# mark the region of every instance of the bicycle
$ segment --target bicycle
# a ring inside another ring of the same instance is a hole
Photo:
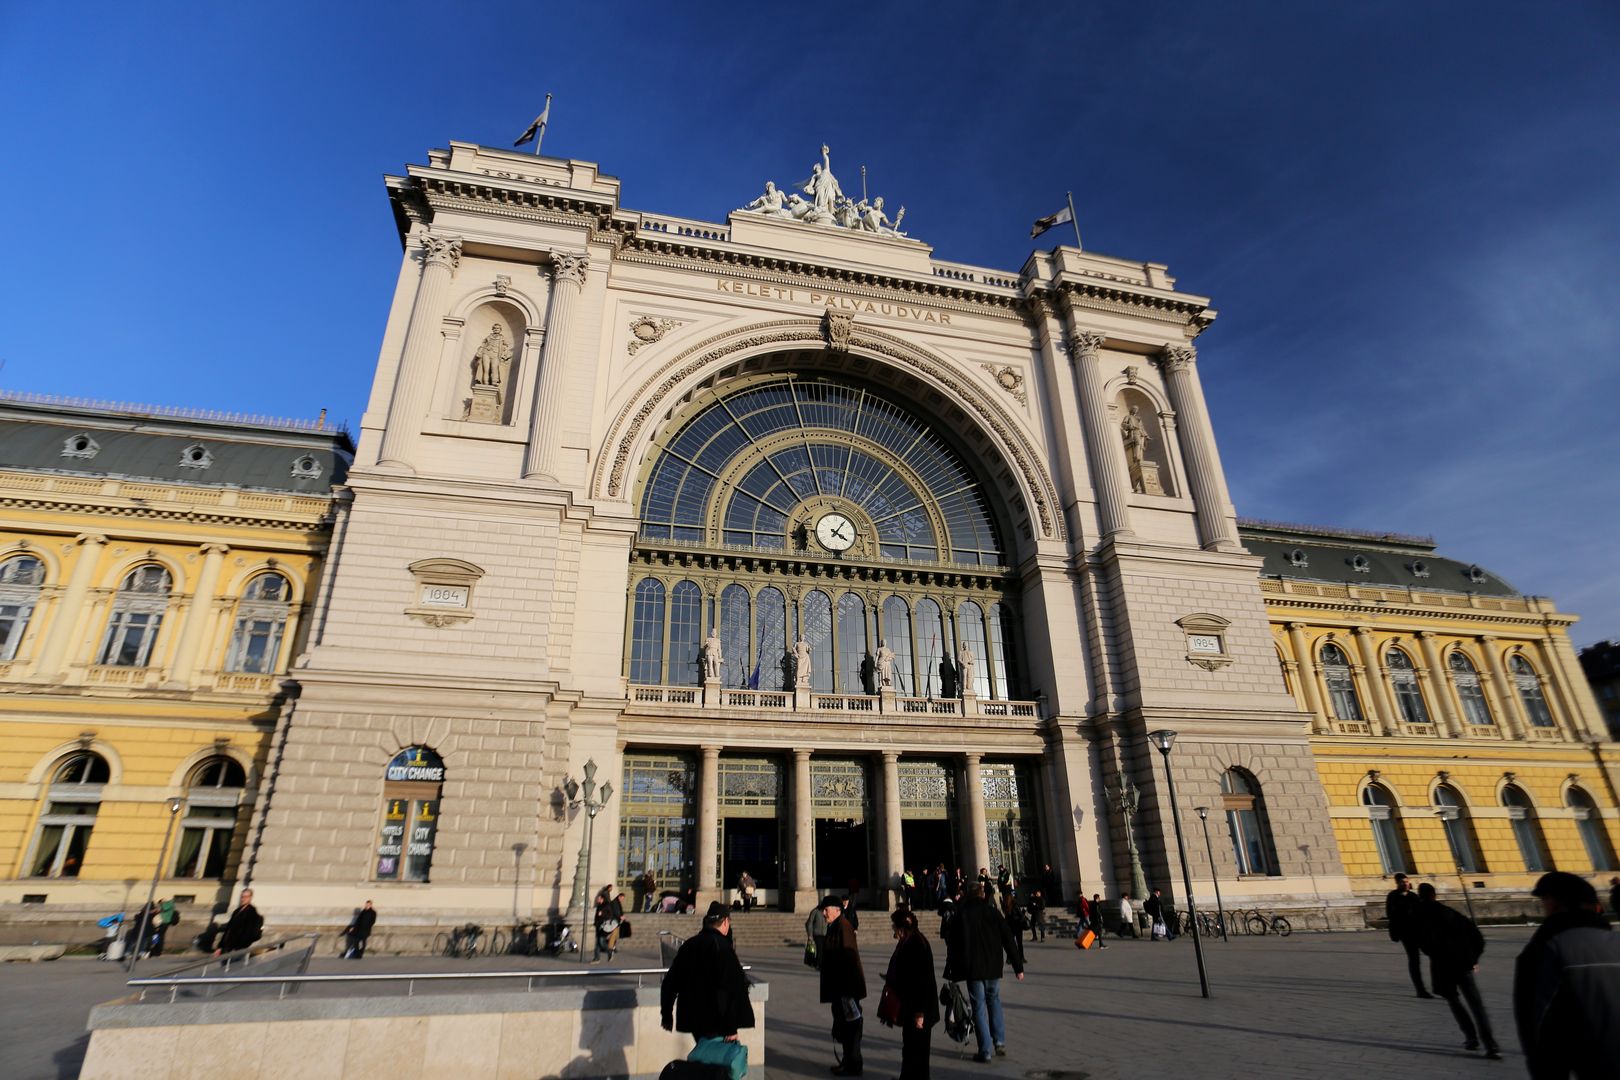
[[[1269,932],[1282,937],[1290,936],[1292,930],[1291,925],[1286,917],[1275,914],[1266,915],[1257,909],[1251,912],[1245,921],[1245,926],[1248,933],[1258,935],[1264,935]]]
[[[491,950],[497,952],[503,952],[507,955],[524,956],[539,956],[543,951],[539,939],[540,924],[531,920],[515,924],[504,950]]]
[[[487,932],[480,925],[469,923],[446,933],[442,932],[434,938],[433,954],[456,958],[470,959],[481,953],[499,955],[505,944],[505,938],[499,931]]]

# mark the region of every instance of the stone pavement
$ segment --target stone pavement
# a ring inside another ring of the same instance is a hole
[[[1381,933],[1296,934],[1287,939],[1242,938],[1206,944],[1213,998],[1205,1002],[1199,994],[1190,938],[1170,943],[1113,940],[1105,952],[1080,953],[1064,938],[1029,947],[1029,974],[1024,982],[1004,981],[1009,1055],[984,1066],[971,1062],[935,1027],[932,1074],[940,1080],[1145,1077],[1344,1078],[1412,1074],[1424,1079],[1525,1075],[1510,1019],[1511,962],[1530,934],[1528,927],[1489,928],[1480,985],[1507,1060],[1493,1063],[1461,1052],[1459,1036],[1444,1001],[1418,1001],[1406,981],[1404,954]],[[92,1005],[125,994],[122,974],[107,963],[71,959],[0,967],[0,1028],[7,1050],[6,1077],[73,1077],[84,1054],[84,1021]],[[766,1075],[773,1080],[827,1077],[832,1058],[828,1009],[817,1002],[815,973],[802,966],[798,949],[781,948],[743,956],[769,984]],[[385,956],[349,963],[323,956],[313,971],[505,970],[556,967],[555,961],[515,959],[464,961]],[[867,1019],[866,1074],[882,1080],[899,1072],[899,1034]],[[861,938],[873,1009],[892,942],[875,912]],[[636,966],[654,961],[650,940],[618,956],[617,965]],[[439,984],[464,991],[467,983]],[[161,970],[148,961],[141,973]]]

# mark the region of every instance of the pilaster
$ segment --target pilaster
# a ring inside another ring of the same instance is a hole
[[[1105,381],[1101,369],[1100,350],[1104,341],[1103,334],[1079,326],[1076,309],[1063,293],[1073,361],[1079,384],[1079,404],[1082,417],[1093,488],[1097,492],[1103,537],[1131,534],[1128,499],[1129,487],[1122,449],[1113,435],[1104,394]]]
[[[81,617],[92,578],[100,558],[101,549],[108,541],[107,536],[96,534],[81,534],[74,539],[78,552],[65,590],[56,604],[35,671],[37,676],[48,681],[61,681],[66,669],[66,655]]]
[[[213,603],[224,557],[230,549],[224,544],[211,543],[202,545],[203,563],[189,608],[187,612],[165,689],[183,689],[188,687],[196,669],[205,629],[212,618]]]
[[[550,252],[551,298],[548,310],[543,359],[536,386],[524,472],[525,479],[558,480],[561,422],[574,309],[581,294],[589,267],[589,254],[555,251]]]
[[[433,391],[435,366],[444,343],[440,330],[450,286],[460,259],[462,244],[460,237],[423,232],[418,236],[423,250],[423,265],[406,335],[404,352],[396,380],[379,457],[379,465],[414,472],[411,461]]]
[[[1242,550],[1235,526],[1235,521],[1228,511],[1230,500],[1196,366],[1196,352],[1191,346],[1173,346],[1165,350],[1160,360],[1172,406],[1179,420],[1177,429],[1194,501],[1201,542],[1205,548],[1227,551]]]

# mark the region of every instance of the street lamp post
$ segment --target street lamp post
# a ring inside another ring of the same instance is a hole
[[[170,817],[166,826],[165,835],[151,884],[148,899],[142,911],[139,927],[134,946],[130,951],[126,966],[126,972],[132,971],[140,955],[145,939],[156,890],[165,862],[175,820],[184,802],[180,797],[172,797],[166,802]]]
[[[1170,753],[1176,737],[1176,731],[1162,729],[1149,733],[1148,737],[1164,756],[1166,766],[1168,799],[1171,806],[1174,826],[1183,875],[1189,914],[1193,916],[1192,923],[1195,952],[1201,987],[1202,996],[1208,998],[1210,994],[1192,890],[1190,874],[1178,806],[1176,800]]]
[[[589,888],[590,860],[594,819],[610,799],[613,789],[611,783],[602,783],[598,794],[595,779],[597,768],[594,760],[588,760],[583,769],[583,783],[570,778],[563,785],[571,809],[585,811],[586,823],[570,905],[578,905],[581,924],[579,943],[582,959],[586,931],[590,920]]]
[[[1219,888],[1218,879],[1207,825],[1208,813],[1208,808],[1202,806],[1195,808],[1201,821],[1211,872],[1211,876],[1216,898],[1221,935],[1224,942],[1228,941],[1227,931],[1224,919],[1224,909]]]
[[[1134,836],[1133,818],[1139,806],[1139,790],[1127,779],[1123,779],[1120,787],[1106,789],[1105,794],[1113,808],[1120,816],[1124,828],[1131,874],[1132,894],[1139,903],[1144,900],[1147,892],[1139,853]]]

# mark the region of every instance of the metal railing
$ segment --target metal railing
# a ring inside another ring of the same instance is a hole
[[[131,986],[157,984],[174,986],[170,1001],[177,997],[181,986],[203,986],[200,996],[213,997],[246,980],[277,981],[275,972],[290,968],[295,969],[295,975],[278,978],[304,978],[321,935],[313,932],[288,936],[268,943],[260,943],[219,956],[189,963],[155,976],[129,980]],[[252,976],[230,976],[230,971],[244,969],[270,973]],[[219,974],[209,975],[210,971],[217,968]]]

